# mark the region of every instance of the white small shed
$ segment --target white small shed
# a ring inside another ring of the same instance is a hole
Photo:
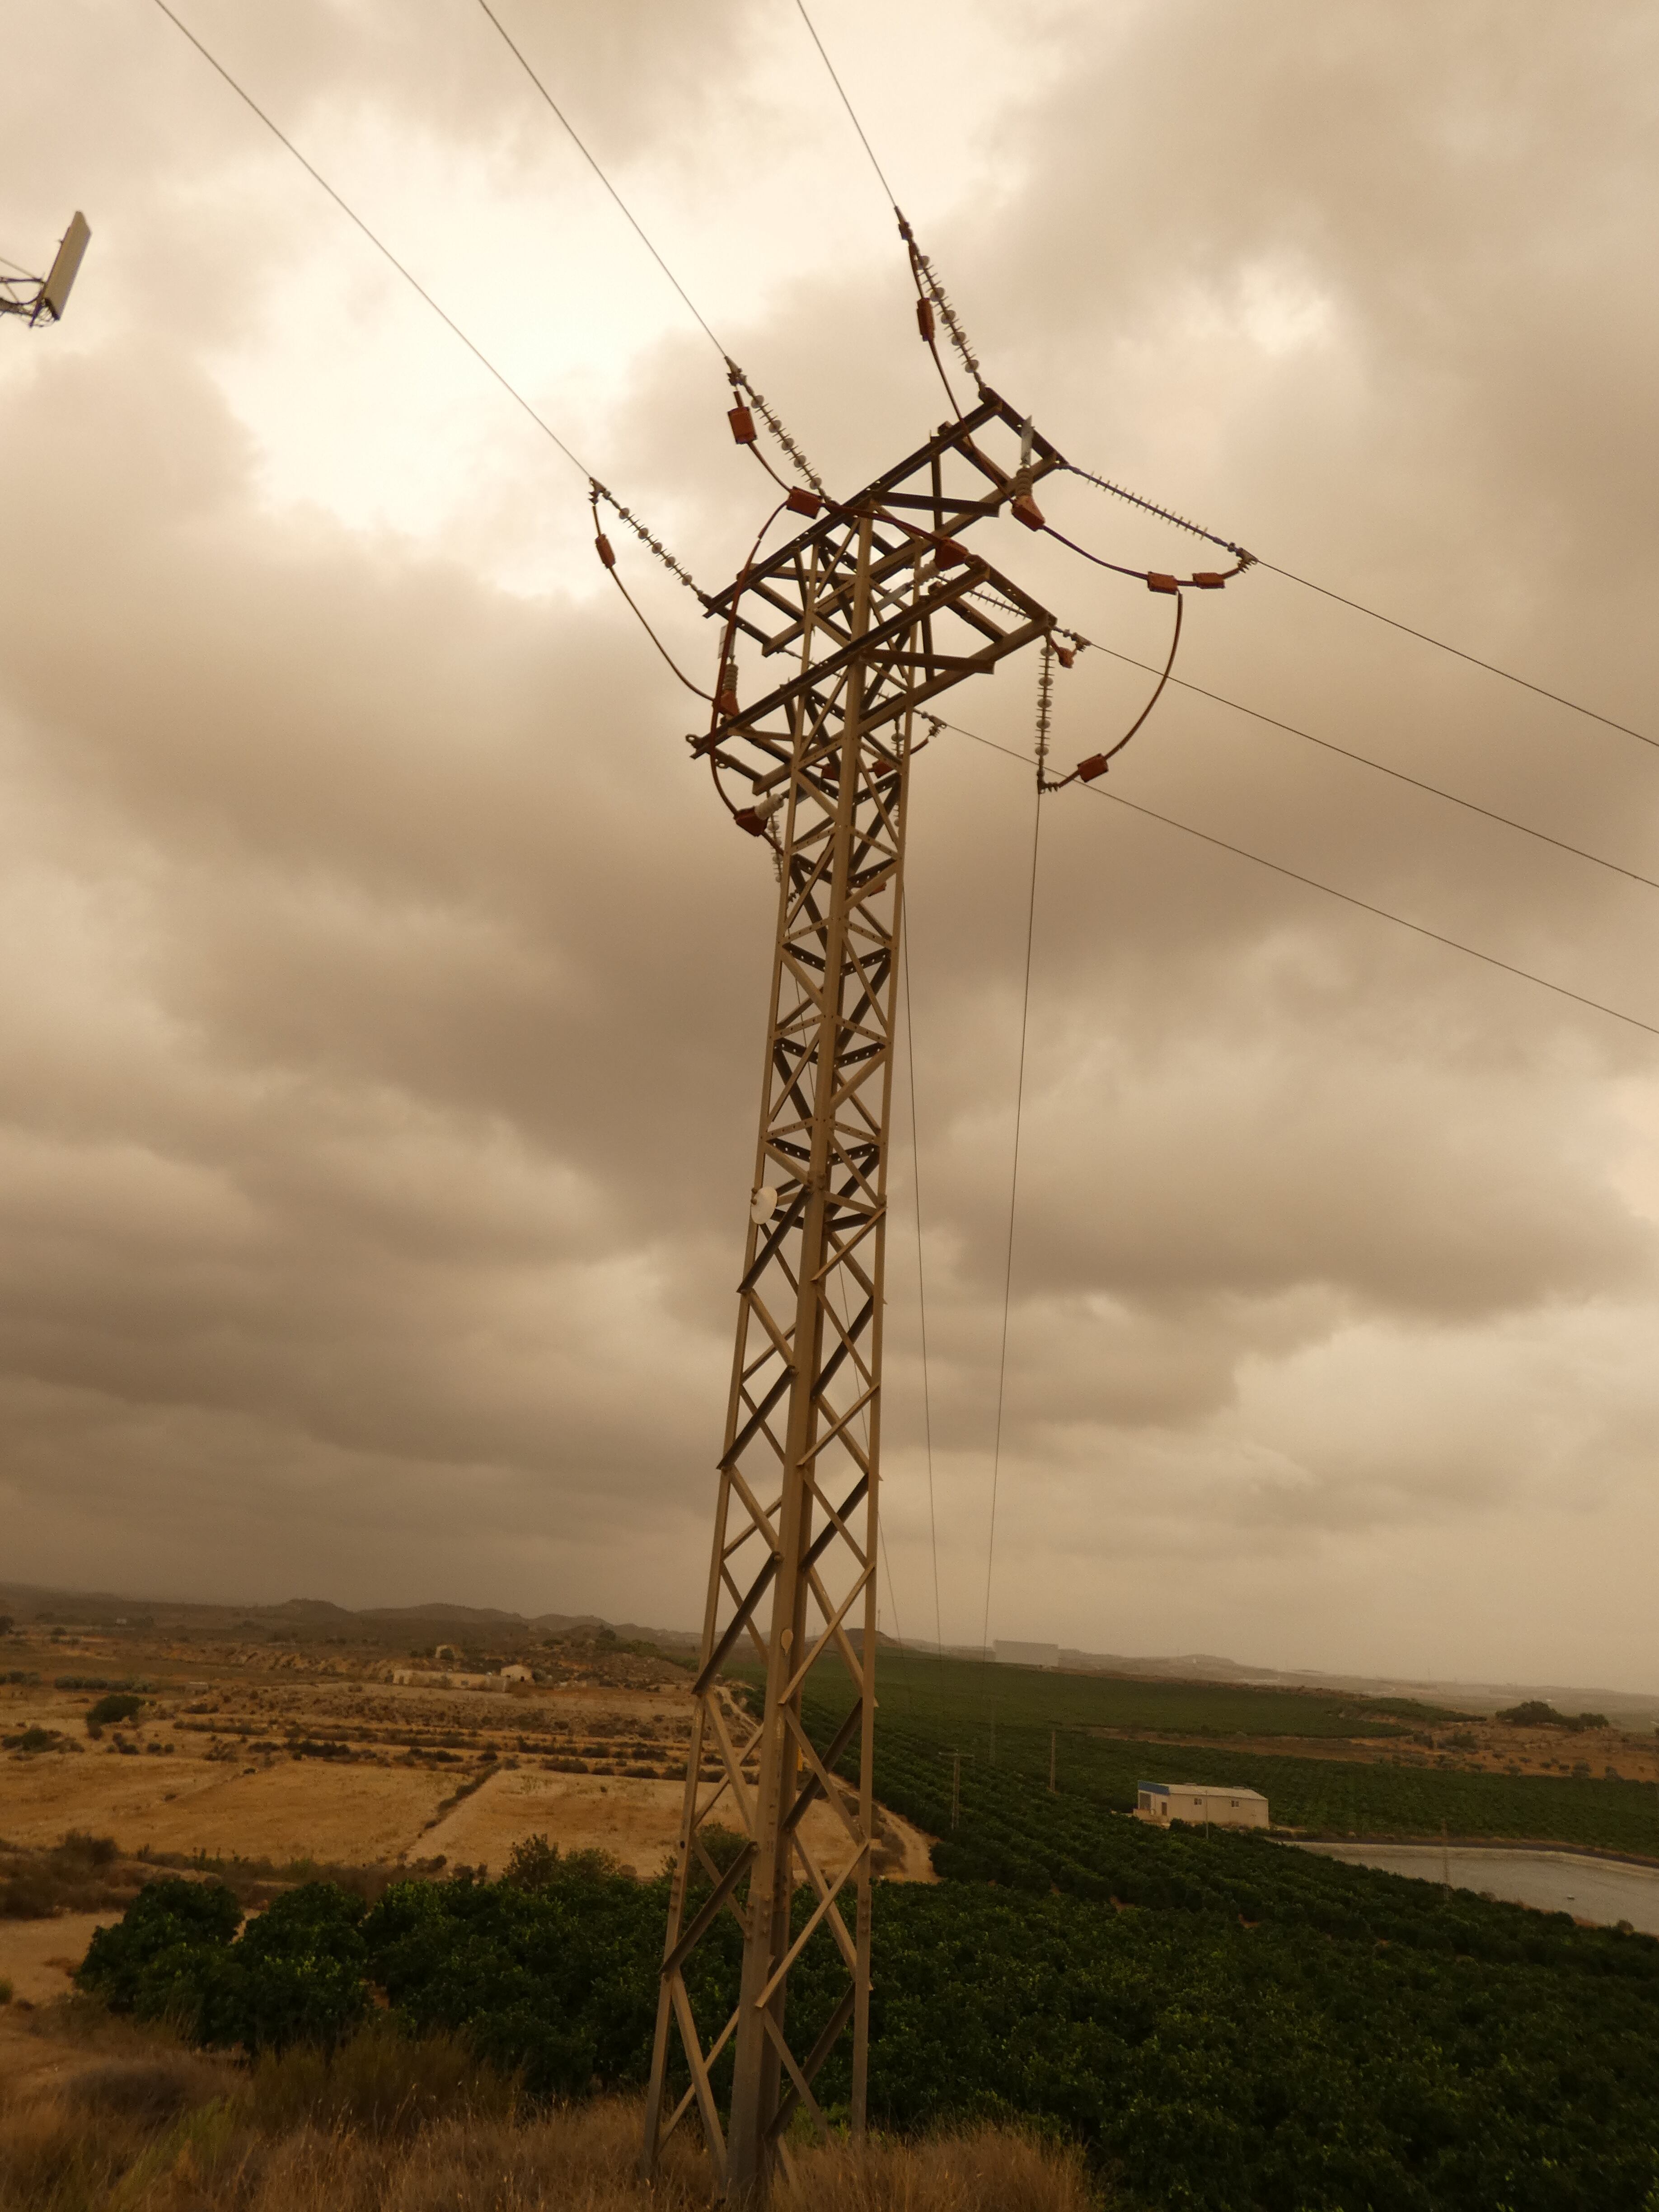
[[[1266,1828],[1270,1826],[1268,1800],[1261,1793],[1245,1787],[1188,1784],[1142,1782],[1138,1784],[1136,1818],[1164,1826],[1173,1820],[1225,1826]]]

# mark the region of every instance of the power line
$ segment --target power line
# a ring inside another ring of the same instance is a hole
[[[1170,676],[1170,684],[1413,787],[1644,886],[1659,890],[1659,880],[1627,867],[1403,771],[1194,683]],[[1156,665],[1090,640],[1090,648],[1153,675],[1161,673]]]
[[[1091,783],[1085,789],[1195,838],[1431,940],[1657,1037],[1659,1026],[1554,982],[1513,963],[1430,928],[1182,821]],[[940,726],[1027,766],[1024,755],[945,720]]]
[[[820,477],[769,403],[727,351],[699,308],[530,63],[487,0],[477,3],[529,79],[720,356],[735,392],[739,392],[803,477],[823,497],[828,496]],[[750,436],[743,441],[775,482],[781,483]]]
[[[922,1210],[911,988],[908,958],[909,928],[908,910],[902,919],[901,948],[912,1142],[912,1159],[915,1196],[920,1329],[925,1439],[937,1648],[942,1676],[944,1655],[939,1565],[933,1443],[931,1423],[931,1397],[923,1259]]]
[[[1036,793],[1018,1060],[994,1436],[984,1615],[981,1642],[981,1668],[989,1656],[988,1635],[1006,1382],[1023,1109],[1042,794],[1040,785]]]
[[[725,349],[689,294],[611,182],[520,48],[506,28],[488,0],[478,0],[478,4],[586,161],[723,360],[726,359]]]
[[[1502,666],[1259,556],[1249,556],[1251,562],[1302,586],[1584,717],[1658,750],[1659,739]],[[1108,492],[1235,554],[1243,554],[1243,547],[1091,471],[1067,462],[1067,470]],[[796,0],[797,8],[890,202],[896,207],[896,198],[846,90],[808,16],[804,0]]]
[[[1416,639],[1586,718],[1658,750],[1656,738],[1474,654],[1263,559],[1255,564],[1315,592]]]
[[[538,427],[583,476],[592,481],[592,473],[528,400],[310,161],[164,0],[154,0],[159,9],[231,89],[276,138],[383,257],[447,325]]]
[[[1659,750],[1659,740],[1585,705],[1354,599],[1253,555],[1241,546],[1109,479],[1066,461],[1066,470],[1099,489],[1191,534],[1231,552],[1250,567],[1258,567],[1423,642],[1611,729]],[[1050,528],[1049,533],[1068,545],[1072,543]],[[1097,565],[1114,568],[1116,564],[1100,561]]]
[[[803,0],[795,0],[798,11],[819,55],[890,205],[896,210],[896,197],[842,83],[813,25]]]

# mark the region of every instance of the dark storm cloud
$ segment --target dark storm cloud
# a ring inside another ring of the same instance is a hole
[[[335,434],[312,391],[233,401],[238,376],[288,342],[271,321],[325,263],[343,380],[381,331],[396,332],[386,415],[466,369],[157,15],[36,9],[19,43],[39,96],[6,167],[21,222],[59,225],[71,193],[94,212],[100,259],[63,330],[9,349],[1,648],[0,1475],[15,1572],[349,1601],[444,1595],[690,1620],[696,1606],[742,1217],[774,887],[684,766],[685,700],[612,598],[597,599],[579,487],[483,386],[453,427],[465,496],[401,533],[273,489],[270,453]],[[1491,1582],[1541,1590],[1654,1533],[1650,1462],[1659,1148],[1650,1040],[1077,792],[1048,805],[1041,853],[992,1632],[1036,1628],[1115,1649],[1234,1646],[1256,1656],[1487,1671],[1524,1661]],[[1650,471],[1652,309],[1631,273],[1651,200],[1654,31],[1642,9],[1598,16],[1594,37],[1543,8],[1034,10],[1016,27],[1042,65],[970,132],[965,182],[929,241],[998,383],[1079,459],[1237,533],[1270,557],[1537,673],[1639,724],[1652,653],[1638,613],[1655,580],[1639,484]],[[949,1634],[978,1634],[995,1411],[1032,798],[1028,769],[943,735],[918,768],[910,916],[936,1478]],[[615,291],[572,295],[576,248],[611,211],[475,9],[317,5],[283,13],[200,6],[204,35],[311,148],[469,297],[454,247],[409,213],[417,174],[483,178],[548,243],[508,291],[478,286],[479,325],[533,357],[659,281],[618,228]],[[1107,787],[1652,1020],[1652,899],[1188,695],[1171,695]],[[1261,573],[1190,608],[1182,673],[1654,873],[1659,769],[1633,740],[1582,722]],[[757,8],[513,11],[528,49],[664,223],[684,214],[736,144],[757,176],[794,159],[767,60],[781,33]],[[851,483],[931,427],[940,404],[872,215],[872,258],[777,263],[763,312],[731,319],[763,383],[836,483]],[[585,452],[712,581],[736,561],[762,510],[725,441],[721,383],[704,339],[677,331],[631,346],[582,428]],[[930,1611],[907,1086],[901,1081],[888,1446],[895,1595],[914,1634]],[[1124,653],[1157,660],[1167,607],[1005,531],[998,551],[1067,621]],[[1147,678],[1085,653],[1059,699],[1063,763],[1133,717]],[[1183,563],[1184,542],[1078,483],[1052,485],[1065,526],[1119,558]],[[957,696],[952,716],[1024,751],[1031,672]],[[1646,1664],[1636,1640],[1562,1624],[1527,1665],[1598,1648],[1601,1680]],[[831,18],[856,96],[884,115],[875,18]],[[647,568],[642,586],[677,652],[707,659],[690,603]],[[739,272],[734,227],[688,242],[700,289]]]

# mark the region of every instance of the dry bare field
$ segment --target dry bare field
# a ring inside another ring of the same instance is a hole
[[[566,1638],[497,1656],[532,1665],[539,1680],[481,1688],[458,1678],[479,1672],[456,1659],[370,1652],[349,1660],[330,1645],[172,1639],[59,1629],[10,1633],[0,1645],[0,1840],[40,1850],[73,1831],[113,1838],[123,1856],[365,1865],[439,1861],[501,1870],[514,1844],[538,1832],[563,1848],[600,1848],[642,1876],[657,1873],[677,1836],[690,1717],[687,1670],[668,1659],[608,1648],[601,1638]],[[932,1880],[928,1838],[889,1817],[880,1865],[891,1879]],[[816,1808],[807,1829],[832,1869],[843,1856],[844,1831],[829,1808]],[[125,1692],[141,1700],[136,1714],[98,1726],[99,1700]]]

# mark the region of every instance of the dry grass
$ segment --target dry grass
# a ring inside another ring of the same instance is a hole
[[[635,2100],[607,2099],[553,2112],[521,2110],[514,2084],[474,2066],[459,2046],[440,2039],[410,2045],[381,2026],[357,2037],[331,2065],[306,2052],[265,2062],[250,2072],[169,2044],[164,2037],[92,2035],[58,2079],[22,2093],[0,2091],[0,2212],[705,2212],[714,2203],[708,2166],[692,2142],[676,2143],[653,2191],[636,2175],[641,2112]],[[773,2212],[1086,2212],[1097,2201],[1074,2155],[1013,2134],[982,2130],[909,2144],[882,2142],[795,2152],[793,2179],[779,2180]]]
[[[1101,2203],[1076,2152],[1019,2134],[987,2127],[925,2138],[914,2142],[876,2139],[860,2149],[848,2144],[795,2154],[795,2175],[775,2191],[772,2212],[1092,2212]]]

